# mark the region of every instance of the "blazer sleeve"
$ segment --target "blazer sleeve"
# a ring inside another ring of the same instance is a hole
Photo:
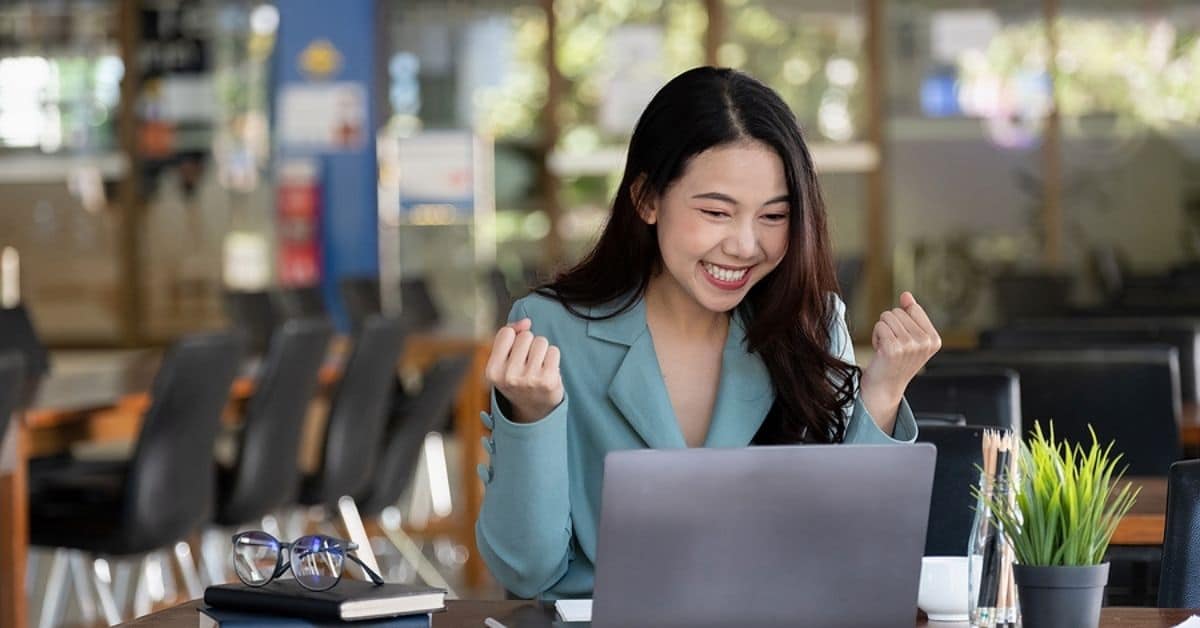
[[[892,435],[885,433],[878,425],[862,403],[860,390],[855,396],[854,402],[845,409],[848,419],[845,439],[845,443],[876,444],[912,443],[916,440],[918,430],[914,416],[906,399],[901,399]],[[853,344],[845,320],[845,303],[836,295],[832,295],[835,305],[835,312],[831,333],[831,351],[834,356],[849,364],[856,364]]]
[[[480,464],[478,471],[486,489],[476,528],[476,539],[481,555],[494,577],[510,592],[523,598],[533,598],[550,589],[566,572],[571,556],[572,526],[570,516],[567,447],[567,424],[569,401],[565,394],[561,403],[545,417],[533,423],[515,423],[505,416],[494,389],[491,396],[491,413],[481,417],[493,435],[484,438],[484,446],[490,455],[490,464]],[[527,317],[525,303],[518,301],[510,312],[509,322]]]

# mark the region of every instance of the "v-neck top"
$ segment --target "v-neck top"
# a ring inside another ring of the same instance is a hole
[[[643,299],[613,317],[593,321],[570,313],[560,302],[534,293],[515,302],[508,321],[530,318],[533,332],[560,348],[564,399],[549,415],[533,423],[513,423],[499,408],[493,391],[491,413],[481,417],[493,434],[483,442],[491,460],[477,471],[487,487],[476,529],[477,546],[494,577],[509,591],[522,597],[556,598],[592,595],[604,457],[609,451],[650,448],[667,449],[688,447],[674,415],[647,324]],[[774,390],[762,358],[746,349],[746,328],[741,316],[733,315],[722,355],[719,385],[704,447],[743,447],[749,445],[774,402]],[[912,443],[917,435],[916,422],[906,400],[901,402],[892,436],[881,431],[858,397],[847,408],[846,443]],[[844,304],[834,295],[836,314],[831,324],[831,352],[844,361],[854,363],[853,347],[844,320]],[[587,309],[592,317],[613,313],[625,301]]]

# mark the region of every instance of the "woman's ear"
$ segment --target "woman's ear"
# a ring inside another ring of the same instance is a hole
[[[631,185],[630,192],[633,203],[640,218],[646,223],[652,225],[657,223],[658,200],[651,195],[644,197],[643,194],[646,177],[643,173],[637,177]]]

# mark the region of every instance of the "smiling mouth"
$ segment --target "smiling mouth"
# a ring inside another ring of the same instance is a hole
[[[735,269],[720,266],[706,262],[702,262],[703,268],[709,275],[718,280],[725,283],[736,283],[744,279],[748,274],[750,267]]]

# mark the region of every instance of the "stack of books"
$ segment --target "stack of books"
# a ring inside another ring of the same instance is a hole
[[[291,579],[273,581],[262,587],[251,587],[240,583],[212,586],[206,590],[204,598],[205,606],[199,610],[199,628],[253,628],[257,627],[282,628],[350,627],[363,628],[428,628],[431,624],[431,613],[444,610],[445,590],[427,587],[401,584],[375,585],[366,581],[344,580],[327,591],[315,592],[307,590]]]

